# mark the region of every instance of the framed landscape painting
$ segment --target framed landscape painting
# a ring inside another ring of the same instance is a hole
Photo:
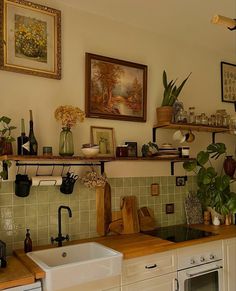
[[[221,62],[221,85],[222,101],[224,102],[228,102],[235,103],[236,101],[236,64],[232,64],[225,62]]]
[[[58,10],[28,1],[22,0],[0,0],[0,69],[10,71],[57,79],[61,79],[61,12]]]
[[[85,101],[86,109],[86,117],[100,118],[131,121],[144,122],[146,121],[147,91],[147,66],[140,64],[106,57],[88,53],[86,53],[86,97]]]

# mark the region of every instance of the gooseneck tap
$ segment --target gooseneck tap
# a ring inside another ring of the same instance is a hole
[[[68,211],[69,217],[72,217],[72,212],[70,208],[70,207],[62,205],[60,207],[59,205],[58,212],[58,237],[55,238],[55,240],[52,236],[51,238],[51,242],[54,243],[54,241],[58,242],[58,247],[62,246],[62,242],[65,240],[69,241],[69,237],[68,233],[65,237],[62,235],[61,224],[61,211],[62,209],[66,209]]]

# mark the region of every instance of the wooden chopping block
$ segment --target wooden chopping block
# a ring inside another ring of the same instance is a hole
[[[109,231],[109,224],[110,224],[112,220],[111,201],[111,188],[109,184],[110,183],[106,183],[104,187],[97,187],[96,190],[96,202],[97,222],[97,230],[98,234],[102,236],[106,235]]]
[[[140,230],[142,231],[146,231],[155,229],[155,222],[153,210],[147,207],[141,207],[138,211],[139,222],[140,226]]]
[[[128,234],[137,233],[140,231],[139,224],[137,209],[137,203],[136,196],[124,196],[121,202],[121,209],[123,221],[124,231],[123,229],[123,234]]]
[[[115,220],[110,223],[109,228],[110,231],[117,234],[122,234],[123,232],[124,227],[123,223],[123,219],[121,218],[116,220]]]

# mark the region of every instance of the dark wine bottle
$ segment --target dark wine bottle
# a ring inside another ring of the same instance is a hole
[[[33,251],[32,250],[32,241],[30,237],[30,230],[28,229],[27,228],[26,237],[24,241],[24,251],[25,253]]]
[[[29,137],[30,151],[30,155],[37,155],[38,148],[38,144],[34,134],[33,125],[33,119],[32,110],[30,110],[30,123],[29,121],[30,126]]]
[[[25,131],[25,126],[24,119],[21,119],[21,134],[17,139],[17,147],[18,155],[28,155],[30,151],[29,138],[26,136]]]

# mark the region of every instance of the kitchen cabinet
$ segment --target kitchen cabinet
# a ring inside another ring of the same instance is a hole
[[[141,290],[155,290],[170,291],[174,290],[175,279],[177,278],[176,274],[177,266],[176,255],[175,251],[169,251],[167,252],[159,253],[155,254],[132,259],[124,260],[123,264],[122,277],[122,290],[128,291]]]
[[[236,281],[236,238],[231,238],[233,239],[228,239],[223,241],[223,245],[224,263],[224,291],[235,291]]]
[[[176,280],[177,274],[175,271],[174,273],[172,273],[164,275],[141,281],[128,285],[122,287],[122,291],[144,291],[142,290],[149,291],[172,291],[177,290]]]

